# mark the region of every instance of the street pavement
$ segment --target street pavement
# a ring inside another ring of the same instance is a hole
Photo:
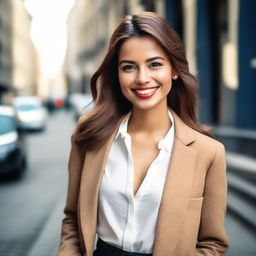
[[[56,255],[59,241],[60,229],[63,209],[66,195],[67,179],[67,169],[68,157],[70,149],[70,136],[74,128],[75,124],[72,114],[61,111],[49,116],[46,130],[43,132],[25,134],[25,136],[28,159],[28,167],[24,176],[18,180],[8,180],[0,182],[0,256],[38,256],[42,255],[47,256],[51,256]]]
[[[28,167],[24,176],[18,180],[7,180],[0,182],[0,256],[56,256],[59,242],[61,223],[66,195],[67,181],[67,169],[68,157],[70,149],[70,137],[75,125],[74,118],[72,112],[59,111],[49,116],[46,131],[38,133],[30,133],[26,135],[26,143],[28,158]],[[230,213],[227,217],[226,222],[226,228],[231,244],[230,249],[226,256],[256,256],[255,237],[255,233],[247,228],[234,216]]]

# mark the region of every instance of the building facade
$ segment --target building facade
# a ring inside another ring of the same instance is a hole
[[[31,18],[26,9],[24,5],[24,1],[20,0],[11,0],[12,6],[12,43],[12,83],[15,90],[15,95],[35,95],[37,92],[37,86],[36,82],[37,78],[37,72],[36,51],[31,39],[30,34],[30,30]]]
[[[0,103],[10,103],[13,96],[20,95],[28,95],[36,93],[36,56],[35,49],[30,38],[30,17],[25,8],[23,0],[9,0],[11,1],[0,0]]]
[[[11,91],[12,87],[12,49],[11,45],[12,35],[12,29],[11,25],[12,15],[12,10],[10,1],[0,0],[0,103],[6,101],[6,96],[8,91]]]
[[[166,1],[166,17],[183,39],[185,43],[187,52],[187,57],[191,66],[191,72],[199,79],[200,98],[199,117],[201,122],[214,125],[232,127],[250,129],[256,129],[256,103],[254,99],[256,92],[256,63],[255,59],[256,53],[256,37],[254,32],[256,25],[256,19],[254,14],[256,11],[256,2],[252,0],[243,1],[239,0],[208,1],[200,0],[186,0],[180,1],[174,0]]]

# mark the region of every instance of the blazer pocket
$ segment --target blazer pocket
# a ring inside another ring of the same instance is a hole
[[[190,198],[188,201],[188,209],[200,209],[202,208],[203,198],[204,197],[201,197],[197,198]]]

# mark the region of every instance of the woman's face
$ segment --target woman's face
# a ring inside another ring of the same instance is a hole
[[[136,37],[129,39],[123,43],[120,49],[118,63],[119,82],[123,95],[132,103],[134,108],[145,110],[154,108],[160,104],[167,108],[167,96],[171,89],[172,85],[173,70],[170,62],[168,56],[156,40],[149,36],[144,36],[140,37]]]

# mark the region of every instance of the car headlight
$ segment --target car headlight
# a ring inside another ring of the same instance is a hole
[[[16,131],[14,131],[0,136],[0,160],[1,160],[7,157],[8,154],[13,151],[16,147],[17,141],[18,139],[18,135]]]

